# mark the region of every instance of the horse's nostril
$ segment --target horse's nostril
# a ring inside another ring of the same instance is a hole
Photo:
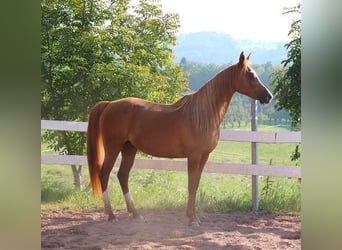
[[[271,94],[267,93],[268,94],[265,94],[263,98],[259,99],[261,104],[264,104],[262,105],[267,104],[271,101],[271,100],[273,97]]]

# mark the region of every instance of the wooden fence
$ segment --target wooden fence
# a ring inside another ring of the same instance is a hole
[[[301,178],[301,168],[293,166],[284,166],[264,165],[254,164],[224,163],[212,162],[208,161],[203,172],[247,175],[258,176],[269,176],[288,177]],[[230,131],[221,129],[220,134],[220,140],[227,141],[252,142],[259,143],[270,143],[274,144],[283,143],[301,143],[301,132],[266,132],[244,131]],[[187,171],[185,160],[159,159],[135,159],[134,168],[168,170],[183,171]],[[56,121],[46,120],[41,120],[41,129],[48,130],[73,131],[86,132],[87,128],[87,122]],[[41,155],[41,164],[48,164],[73,165],[87,165],[87,161],[86,156],[74,155]],[[120,161],[116,161],[114,167],[118,167]]]

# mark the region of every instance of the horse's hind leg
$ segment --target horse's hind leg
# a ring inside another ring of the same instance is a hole
[[[99,175],[100,175],[101,184],[103,195],[103,200],[105,209],[105,213],[108,214],[108,219],[109,221],[114,220],[116,220],[116,216],[114,215],[112,210],[108,193],[108,183],[110,174],[113,167],[116,159],[121,149],[117,149],[117,150],[109,152],[105,152],[105,158]]]
[[[126,142],[123,147],[121,151],[122,158],[119,170],[117,174],[121,187],[122,191],[124,195],[128,212],[132,213],[134,218],[139,218],[140,216],[135,208],[133,200],[131,194],[130,195],[128,184],[129,174],[134,162],[135,157],[137,150],[130,142]]]

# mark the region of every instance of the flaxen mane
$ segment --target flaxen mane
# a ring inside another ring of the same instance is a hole
[[[190,95],[185,96],[178,101],[177,103],[182,106],[184,115],[190,119],[193,123],[205,133],[209,133],[219,126],[226,112],[230,102],[230,99],[227,98],[227,93],[229,90],[232,79],[233,74],[232,73],[233,68],[231,67],[223,70],[216,75],[204,85],[196,92]]]

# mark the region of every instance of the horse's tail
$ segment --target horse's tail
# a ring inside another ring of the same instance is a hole
[[[103,163],[104,155],[104,151],[102,137],[100,128],[99,123],[100,118],[103,111],[109,102],[100,102],[94,106],[90,113],[88,124],[87,133],[87,156],[89,173],[91,181],[92,188],[94,196],[98,197],[102,197],[102,188],[100,179],[99,174]]]

